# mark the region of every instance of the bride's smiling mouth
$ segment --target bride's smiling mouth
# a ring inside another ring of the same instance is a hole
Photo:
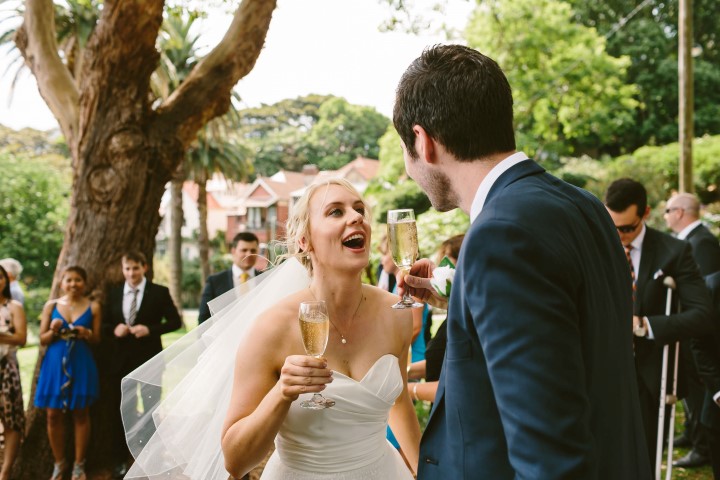
[[[344,246],[353,250],[360,250],[364,248],[366,240],[365,239],[365,234],[358,232],[352,234],[344,239],[342,242],[343,246]]]

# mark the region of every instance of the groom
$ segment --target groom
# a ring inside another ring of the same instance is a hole
[[[418,478],[567,479],[647,480],[652,476],[644,443],[632,351],[632,296],[629,267],[613,225],[602,203],[590,194],[556,179],[515,147],[511,87],[499,66],[491,59],[465,46],[448,45],[429,48],[404,72],[397,89],[393,121],[401,138],[406,169],[440,212],[460,208],[471,216],[471,224],[461,249],[449,306],[447,351],[434,408],[422,440]],[[433,301],[428,286],[433,266],[428,260],[418,261],[400,287],[425,300]]]

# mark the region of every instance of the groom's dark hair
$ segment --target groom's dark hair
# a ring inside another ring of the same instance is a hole
[[[402,76],[396,91],[393,122],[409,154],[416,159],[414,126],[419,125],[434,139],[440,143],[460,161],[470,161],[496,153],[513,151],[516,147],[513,126],[513,101],[511,87],[499,65],[492,59],[469,47],[458,45],[435,45],[427,49],[408,68]]]

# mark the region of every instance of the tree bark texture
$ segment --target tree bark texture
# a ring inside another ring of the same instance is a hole
[[[210,275],[209,248],[209,238],[207,222],[208,215],[207,198],[207,179],[201,178],[198,182],[198,196],[199,226],[198,245],[199,243],[199,253],[202,276],[202,284],[204,288],[205,279]]]
[[[40,93],[58,121],[72,155],[73,179],[70,215],[54,281],[52,296],[59,296],[59,275],[68,265],[82,265],[88,272],[88,286],[101,300],[106,287],[122,281],[120,257],[131,248],[146,253],[151,268],[156,234],[160,222],[159,207],[164,189],[197,132],[207,121],[227,111],[233,86],[251,70],[262,48],[276,2],[272,0],[243,0],[225,37],[198,65],[176,92],[156,109],[153,105],[150,90],[150,76],[159,63],[156,41],[161,24],[165,0],[105,0],[100,18],[82,54],[81,72],[75,79],[58,53],[52,0],[26,0],[24,22],[18,31],[16,43],[37,82]],[[16,464],[15,478],[47,478],[52,468],[44,414],[33,407],[31,402],[28,412],[27,437]],[[110,387],[101,377],[101,400],[92,407],[91,438],[87,458],[90,478],[112,466],[106,440],[108,427],[104,422],[106,405],[102,395]],[[37,369],[32,390],[37,381]]]
[[[182,201],[182,192],[183,182],[182,177],[176,177],[171,181],[170,188],[170,234],[168,240],[168,249],[170,264],[170,292],[176,306],[180,309],[182,306],[182,244],[183,240],[182,235],[182,228],[184,216]]]

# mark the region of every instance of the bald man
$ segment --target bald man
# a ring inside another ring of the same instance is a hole
[[[675,232],[677,238],[688,241],[691,245],[693,255],[703,277],[720,270],[720,244],[717,238],[700,222],[700,203],[695,195],[687,193],[681,193],[670,198],[667,203],[664,218],[668,227]]]
[[[688,454],[674,462],[676,467],[691,468],[699,467],[708,463],[710,455],[707,434],[701,425],[701,414],[706,393],[698,372],[701,366],[692,358],[690,340],[681,341],[680,382],[686,386],[683,401],[686,413],[685,430],[675,443],[676,446],[692,446]],[[720,270],[720,241],[700,222],[700,202],[695,195],[688,193],[679,193],[667,200],[664,216],[667,226],[675,232],[677,238],[688,241],[691,246],[694,259],[703,277]]]

